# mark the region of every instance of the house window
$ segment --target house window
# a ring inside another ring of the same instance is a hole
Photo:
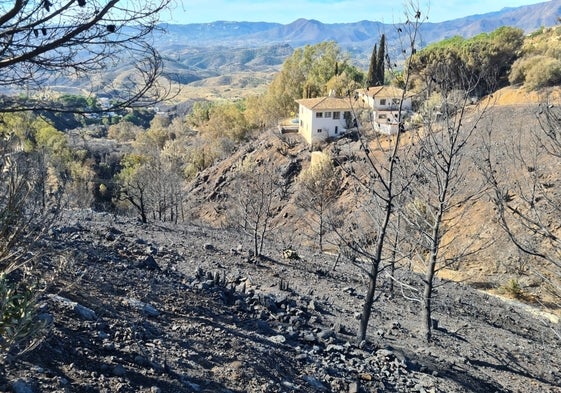
[[[317,133],[322,133],[322,129],[317,129]]]
[[[380,114],[378,117],[378,119],[386,119],[387,117],[387,115],[385,114]]]
[[[335,126],[335,131],[334,129],[335,134],[338,134],[338,126]]]
[[[323,112],[317,112],[316,114],[316,118],[322,118],[323,116]]]
[[[349,111],[345,111],[344,114],[344,118],[350,118],[351,116],[351,112]]]
[[[380,99],[380,105],[386,105],[386,99]]]
[[[340,119],[340,112],[338,111],[334,111],[332,115],[333,115],[333,119]]]
[[[325,118],[331,118],[332,113],[330,112],[325,112],[324,115]]]
[[[392,104],[395,105],[399,105],[400,101],[401,100],[397,98],[393,98],[395,99],[392,99]]]

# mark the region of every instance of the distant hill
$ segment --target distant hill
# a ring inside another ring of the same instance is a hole
[[[162,25],[164,32],[157,37],[157,46],[163,55],[166,62],[167,74],[171,80],[183,84],[197,83],[198,86],[204,86],[205,80],[225,75],[259,72],[275,73],[295,48],[330,40],[336,41],[340,47],[351,54],[354,62],[361,67],[367,67],[373,45],[378,41],[381,34],[385,33],[390,53],[399,50],[398,32],[395,25],[365,20],[354,23],[342,23],[326,24],[316,20],[299,19],[288,24],[257,22],[218,21],[210,23],[177,25]],[[502,26],[506,25],[520,28],[529,33],[543,26],[555,26],[561,13],[561,0],[553,0],[537,4],[512,8],[505,8],[499,11],[456,19],[439,23],[431,23],[430,19],[421,26],[419,47],[457,35],[467,38],[481,33],[493,31]]]
[[[398,37],[395,25],[365,20],[354,23],[345,23],[325,24],[316,20],[299,19],[289,24],[268,23],[262,22],[231,22],[221,21],[203,24],[169,25],[163,26],[168,32],[161,37],[161,45],[164,49],[169,44],[179,44],[187,46],[208,45],[220,46],[224,45],[235,46],[255,46],[270,45],[275,43],[288,44],[295,47],[331,40],[337,41],[341,47],[354,48],[366,47],[370,50],[374,42],[378,40],[381,33],[385,33],[389,41]],[[552,26],[558,23],[558,18],[561,14],[561,0],[552,0],[546,2],[513,8],[505,8],[495,12],[471,16],[438,23],[430,23],[430,13],[428,22],[423,24],[421,28],[422,43],[426,45],[456,35],[470,37],[483,32],[489,32],[505,25],[517,27],[529,32],[544,26]]]

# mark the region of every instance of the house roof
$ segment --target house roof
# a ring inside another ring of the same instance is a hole
[[[403,89],[392,86],[372,86],[365,89],[358,89],[357,92],[364,95],[371,97],[396,98],[401,97],[403,93]],[[406,92],[406,97],[411,97],[410,93]]]
[[[326,96],[328,97],[321,97],[305,99],[296,100],[297,103],[309,109],[314,110],[342,110],[349,111],[353,109],[357,109],[363,107],[364,103],[361,101],[356,101],[352,99],[340,97]]]

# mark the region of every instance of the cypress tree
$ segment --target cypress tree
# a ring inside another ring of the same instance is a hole
[[[377,58],[377,54],[378,50],[377,48],[377,44],[376,44],[373,49],[371,57],[368,71],[366,81],[367,86],[371,86],[375,85],[376,77],[376,68],[378,63]]]
[[[385,60],[385,34],[382,34],[380,40],[378,50],[376,67],[375,68],[375,85],[384,85],[385,77],[384,58]]]

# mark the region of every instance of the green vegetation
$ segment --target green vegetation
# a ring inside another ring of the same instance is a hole
[[[386,47],[385,36],[386,35],[382,34],[379,44],[375,45],[371,56],[370,63],[366,79],[368,86],[375,86],[384,85],[385,81],[385,57]]]
[[[508,85],[508,76],[511,66],[518,57],[524,39],[523,30],[504,26],[491,33],[483,33],[469,39],[464,39],[458,36],[430,45],[412,56],[409,61],[414,76],[412,81],[414,89],[421,89],[425,86],[439,87],[445,81],[448,86],[459,88],[466,84],[466,80],[475,78],[479,79],[478,89],[474,92],[481,96],[492,92],[496,89]]]
[[[285,61],[281,70],[274,79],[264,97],[264,105],[268,107],[268,111],[276,114],[276,119],[290,116],[297,111],[296,99],[317,97],[328,94],[331,86],[337,90],[351,91],[355,88],[362,85],[364,80],[364,74],[351,65],[348,55],[344,54],[334,41],[329,41],[296,49],[292,55]],[[347,83],[344,87],[332,79],[340,78]]]
[[[17,345],[24,348],[31,346],[33,340],[42,330],[45,327],[43,322],[39,320],[38,316],[36,300],[36,290],[27,286],[23,283],[18,283],[8,279],[4,273],[0,277],[0,359]]]
[[[519,282],[516,278],[511,278],[504,284],[499,287],[498,292],[503,295],[516,299],[522,299],[524,294]]]
[[[523,84],[527,89],[532,90],[557,85],[561,83],[561,28],[557,27],[548,29],[540,29],[525,39],[521,49],[521,54],[520,58],[516,60],[512,66],[512,71],[509,78],[510,83],[515,84]]]

